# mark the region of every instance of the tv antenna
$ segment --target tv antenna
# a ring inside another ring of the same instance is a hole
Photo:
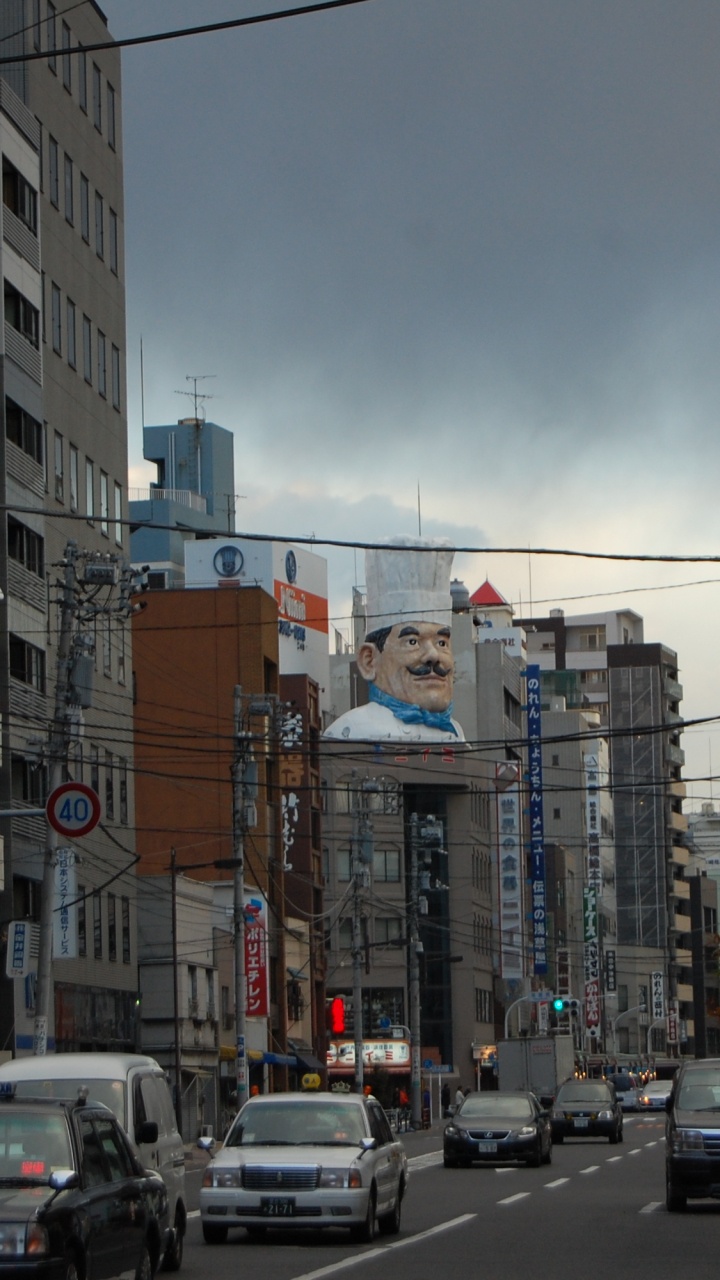
[[[205,420],[204,405],[206,400],[214,398],[209,392],[198,392],[198,382],[216,377],[218,375],[186,375],[186,381],[193,383],[193,391],[177,391],[174,393],[192,398],[194,406],[194,417],[196,421]]]

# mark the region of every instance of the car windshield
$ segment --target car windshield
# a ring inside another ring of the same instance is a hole
[[[583,1081],[565,1083],[558,1092],[556,1100],[559,1103],[567,1103],[571,1102],[584,1103],[594,1102],[611,1103],[610,1091],[607,1085],[601,1082]]]
[[[14,1105],[11,1111],[0,1111],[0,1183],[10,1181],[47,1181],[54,1170],[74,1168],[67,1124],[64,1116],[32,1114]]]
[[[507,1097],[489,1093],[485,1095],[473,1096],[466,1098],[458,1113],[464,1120],[483,1117],[526,1118],[533,1114],[532,1106],[527,1098],[521,1096],[517,1097]]]
[[[616,1092],[626,1092],[637,1088],[636,1082],[632,1079],[628,1077],[621,1077],[615,1076],[612,1079]]]
[[[361,1108],[353,1104],[319,1102],[260,1103],[247,1105],[239,1114],[227,1138],[226,1146],[275,1145],[358,1145],[367,1135]]]
[[[88,1100],[102,1103],[113,1111],[123,1128],[127,1128],[126,1119],[124,1086],[122,1080],[70,1078],[66,1079],[32,1079],[18,1081],[16,1085],[16,1097],[52,1097],[73,1100],[77,1099],[79,1089],[88,1088]]]
[[[682,1084],[679,1092],[678,1105],[682,1110],[695,1111],[708,1111],[720,1109],[720,1078],[716,1075],[712,1077],[708,1076],[704,1073],[694,1073],[691,1078]]]

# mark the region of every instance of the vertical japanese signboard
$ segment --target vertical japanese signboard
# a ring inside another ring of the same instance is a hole
[[[661,971],[653,971],[651,975],[651,1015],[652,1021],[660,1021],[665,1015],[664,986],[664,973]]]
[[[589,888],[593,889],[599,900],[603,892],[600,841],[601,833],[598,758],[595,753],[584,753],[584,763],[586,790],[586,832],[587,844],[586,867],[586,882]]]
[[[495,773],[498,844],[497,858],[500,941],[500,974],[505,979],[515,979],[523,976],[523,928],[524,920],[523,897],[523,867],[521,799],[518,770],[504,762],[496,764]]]
[[[583,892],[584,938],[585,1004],[585,1026],[591,1036],[597,1035],[600,1029],[601,1015],[600,984],[600,943],[598,929],[597,897],[594,888],[586,887]]]
[[[267,902],[262,894],[256,893],[244,897],[245,933],[246,1005],[247,1016],[255,1017],[269,1017],[269,983],[267,941]]]
[[[58,848],[55,854],[54,878],[55,900],[53,915],[53,958],[58,959],[69,959],[77,957],[77,877],[74,851],[69,848]]]
[[[547,946],[546,897],[543,798],[541,718],[541,686],[539,665],[533,664],[526,668],[529,781],[529,803],[531,863],[533,972],[538,975],[548,973]]]

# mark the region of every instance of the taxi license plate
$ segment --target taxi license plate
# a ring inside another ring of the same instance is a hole
[[[478,1153],[493,1154],[497,1153],[497,1142],[493,1141],[486,1141],[482,1140],[477,1142]]]
[[[293,1216],[295,1208],[295,1199],[291,1197],[263,1197],[261,1200],[261,1213],[265,1216],[278,1216],[280,1217]]]
[[[588,1128],[589,1122],[587,1118],[577,1117],[574,1120],[574,1127],[580,1129],[584,1129]]]

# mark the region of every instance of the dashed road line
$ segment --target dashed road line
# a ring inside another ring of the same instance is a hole
[[[585,1175],[593,1173],[599,1169],[599,1165],[593,1165],[577,1171],[582,1175]]]
[[[532,1193],[528,1192],[520,1192],[497,1202],[500,1205],[508,1205],[528,1197]]]
[[[639,1211],[641,1214],[646,1214],[654,1212],[662,1206],[662,1202],[650,1202]]]
[[[567,1177],[563,1177],[555,1180],[551,1182],[544,1184],[546,1189],[554,1189],[567,1183],[571,1180]]]
[[[292,1280],[320,1280],[324,1277],[333,1276],[339,1272],[361,1264],[365,1262],[387,1254],[390,1250],[410,1246],[435,1235],[462,1225],[476,1217],[474,1213],[468,1213],[443,1223],[412,1236],[401,1239],[387,1245],[370,1249],[362,1253],[355,1254],[343,1260],[307,1273],[296,1276]]]

